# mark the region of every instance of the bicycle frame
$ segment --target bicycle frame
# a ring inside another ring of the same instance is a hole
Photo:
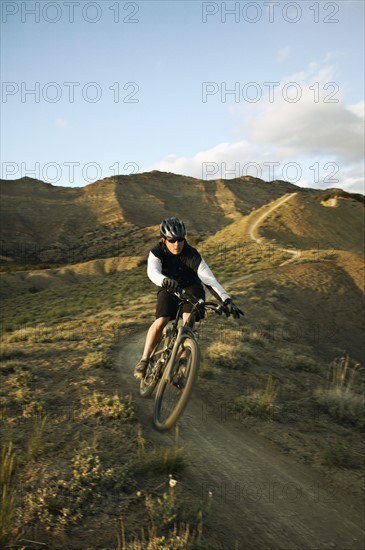
[[[198,310],[199,306],[209,309],[214,309],[217,313],[221,314],[223,310],[222,310],[221,305],[214,302],[205,301],[200,298],[197,302],[195,297],[189,294],[182,289],[180,289],[174,293],[181,301],[175,318],[173,323],[172,330],[173,332],[177,329],[177,333],[173,348],[164,370],[163,376],[170,380],[171,366],[174,364],[178,348],[180,346],[183,335],[189,336],[195,340],[197,340],[196,336],[193,330],[193,326],[195,321],[195,314]],[[187,320],[183,325],[177,328],[180,318],[182,317],[183,305],[187,302],[191,303],[193,307]],[[167,349],[166,347],[161,353]]]
[[[171,327],[170,334],[165,334],[156,346],[151,356],[152,361],[151,365],[152,369],[148,375],[150,382],[143,379],[140,385],[140,392],[142,396],[147,397],[151,395],[157,383],[162,380],[166,381],[167,383],[171,382],[172,368],[176,360],[179,348],[181,353],[181,345],[185,338],[194,340],[199,349],[196,335],[193,329],[195,319],[195,315],[199,308],[212,309],[217,313],[221,313],[225,310],[222,305],[215,302],[206,302],[189,294],[183,289],[179,289],[173,294],[179,299],[178,309],[175,318],[168,321]],[[182,316],[184,304],[189,303],[192,305],[192,309],[185,323],[179,326],[180,320]]]
[[[161,431],[169,429],[174,425],[185,409],[197,377],[200,363],[200,349],[196,334],[193,330],[196,312],[201,308],[212,310],[219,314],[226,312],[224,306],[215,302],[207,302],[190,295],[184,289],[177,289],[175,294],[179,301],[175,319],[168,321],[171,325],[171,332],[162,337],[151,356],[151,368],[147,373],[146,377],[141,380],[140,387],[140,394],[144,397],[149,397],[157,386],[154,408],[154,426]],[[185,323],[178,325],[183,313],[183,309],[186,302],[192,305],[191,311]],[[181,359],[186,362],[181,371]]]
[[[193,305],[193,308],[186,323],[182,326],[178,327],[179,322],[182,316],[184,302],[181,302],[174,320],[173,321],[171,330],[172,334],[176,333],[174,344],[169,354],[168,360],[164,367],[164,374],[170,375],[170,368],[168,368],[175,360],[178,348],[182,338],[184,334],[188,335],[196,340],[196,337],[192,329],[194,321],[194,315],[197,308],[196,304]],[[171,339],[169,339],[166,346],[164,346],[162,350],[158,351],[155,356],[156,358],[156,364],[169,348],[171,344]]]

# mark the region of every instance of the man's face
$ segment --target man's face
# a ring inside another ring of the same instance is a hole
[[[165,239],[165,243],[169,252],[175,255],[177,255],[181,253],[183,249],[185,241],[185,239]]]

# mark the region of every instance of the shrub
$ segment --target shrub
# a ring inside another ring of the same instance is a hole
[[[365,203],[365,198],[364,194],[347,192],[341,189],[336,189],[332,190],[328,190],[327,192],[322,192],[315,196],[316,200],[325,202],[332,198],[337,198],[352,199],[363,204]]]
[[[108,363],[107,353],[103,352],[96,351],[88,354],[85,358],[82,365],[81,364],[81,368],[85,369],[94,368],[106,367]]]
[[[207,348],[204,359],[204,363],[212,368],[241,369],[245,369],[253,363],[256,363],[256,359],[253,353],[250,345],[240,342],[216,341]]]
[[[151,473],[149,474],[164,473],[169,474],[173,473],[175,474],[183,470],[186,466],[188,462],[188,456],[184,447],[178,446],[171,447],[158,447],[148,451],[144,449],[139,458],[134,461],[134,470],[136,474],[144,474]]]
[[[234,400],[234,407],[235,411],[246,414],[266,417],[269,416],[275,416],[279,413],[279,408],[276,404],[279,388],[278,382],[274,380],[272,376],[270,375],[265,386],[260,387],[252,391],[246,395],[241,395]]]
[[[350,390],[346,390],[339,388],[328,389],[317,389],[315,392],[315,397],[318,403],[334,418],[338,420],[348,422],[361,428],[365,428],[365,397],[362,395],[356,394]]]
[[[222,371],[218,368],[212,365],[211,361],[209,361],[209,359],[204,358],[201,364],[199,372],[201,378],[209,379],[213,379],[222,374]]]
[[[347,355],[341,358],[337,358],[330,364],[328,381],[326,388],[318,388],[314,394],[317,401],[322,407],[326,411],[334,418],[341,421],[347,421],[361,428],[365,427],[365,397],[352,391],[352,386],[360,368],[360,364],[351,362],[350,357]]]
[[[21,511],[21,521],[26,524],[37,522],[47,530],[57,531],[80,520],[85,514],[93,511],[96,502],[102,498],[102,492],[104,488],[109,489],[115,486],[116,481],[114,469],[103,467],[99,456],[94,448],[84,444],[74,455],[71,461],[71,474],[65,479],[58,476],[56,471],[50,474],[42,476],[40,486],[25,495],[24,500],[24,505]]]
[[[13,487],[13,476],[15,468],[15,456],[12,443],[4,445],[2,449],[0,469],[0,544],[5,545],[8,541],[13,523],[13,518],[15,510],[15,490]]]
[[[323,456],[325,461],[329,465],[339,467],[345,467],[349,466],[350,462],[350,454],[348,448],[346,448],[342,445],[338,444],[336,445],[332,445],[327,448],[324,452]]]
[[[29,438],[28,442],[27,459],[31,460],[40,454],[41,454],[43,441],[43,437],[45,426],[47,419],[46,415],[38,415],[34,417],[33,430]]]
[[[19,361],[12,360],[0,362],[0,374],[10,374],[24,367],[23,363]]]
[[[0,361],[2,361],[24,356],[25,354],[23,349],[19,347],[11,346],[2,346],[0,350]]]
[[[113,396],[108,396],[98,392],[94,391],[91,395],[86,397],[81,400],[81,403],[86,406],[85,410],[81,412],[81,418],[96,417],[102,417],[112,419],[129,419],[133,418],[134,414],[133,408],[131,402],[131,397],[122,398],[116,394]]]
[[[291,370],[297,371],[314,372],[318,372],[319,368],[318,363],[310,357],[302,354],[296,354],[291,351],[287,351],[283,354],[282,359],[283,365]]]

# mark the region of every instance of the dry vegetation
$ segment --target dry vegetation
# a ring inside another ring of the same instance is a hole
[[[145,547],[150,539],[171,541],[159,547],[169,548],[172,540],[179,540],[173,529],[183,530],[189,541],[195,540],[199,518],[177,509],[173,521],[157,523],[150,520],[145,501],[149,499],[149,509],[168,492],[169,474],[178,476],[185,466],[186,452],[178,446],[155,449],[146,441],[141,453],[141,432],[130,396],[123,394],[112,359],[112,352],[115,346],[123,345],[133,331],[151,318],[153,294],[142,269],[137,269],[85,281],[81,278],[72,284],[21,295],[5,301],[1,355],[0,407],[2,426],[1,442],[2,454],[0,487],[2,498],[0,521],[1,545],[9,548],[21,546],[33,548],[32,540],[51,548],[87,548],[93,538],[92,532],[99,532],[95,548],[121,548],[120,520],[124,518],[125,532],[123,537],[125,548]],[[144,528],[144,542],[139,542]]]
[[[124,252],[135,259],[123,262],[110,259],[22,272],[3,274],[3,309],[0,375],[1,460],[0,479],[0,546],[6,548],[95,549],[142,550],[148,549],[213,548],[208,532],[214,532],[214,519],[209,516],[209,503],[199,502],[184,490],[184,468],[189,458],[188,450],[177,444],[158,449],[145,439],[130,395],[123,392],[113,358],[115,349],[124,345],[153,319],[154,289],[145,276],[145,263],[137,245],[148,248],[153,231],[149,227],[144,232],[136,228],[134,246],[129,242]],[[203,361],[196,392],[216,412],[274,442],[278,449],[322,472],[344,490],[357,495],[364,466],[364,447],[359,435],[364,425],[364,377],[361,341],[361,294],[353,269],[323,244],[314,251],[306,236],[295,236],[304,248],[294,263],[279,266],[289,258],[271,238],[280,239],[294,222],[285,205],[280,223],[276,217],[265,222],[263,245],[252,242],[247,234],[250,216],[242,216],[243,198],[231,183],[236,199],[225,204],[225,218],[218,231],[204,238],[192,235],[191,242],[197,245],[220,280],[225,283],[246,312],[243,323],[208,317],[199,327]],[[253,187],[247,213],[263,204],[269,191],[263,186],[255,203]],[[207,193],[206,208],[210,208],[224,191],[219,185]],[[326,216],[324,226],[327,232],[332,214],[317,202],[310,215],[322,208]],[[132,195],[123,214],[131,227]],[[361,206],[351,200],[344,208],[353,211]],[[118,189],[118,209],[125,189]],[[116,240],[121,230],[111,229]],[[344,233],[339,230],[342,249]],[[285,185],[276,196],[287,192]],[[97,202],[102,185],[93,200]]]

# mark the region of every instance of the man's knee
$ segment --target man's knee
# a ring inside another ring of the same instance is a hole
[[[157,331],[162,331],[169,321],[171,319],[168,317],[159,317],[161,318],[157,318],[154,323]]]

